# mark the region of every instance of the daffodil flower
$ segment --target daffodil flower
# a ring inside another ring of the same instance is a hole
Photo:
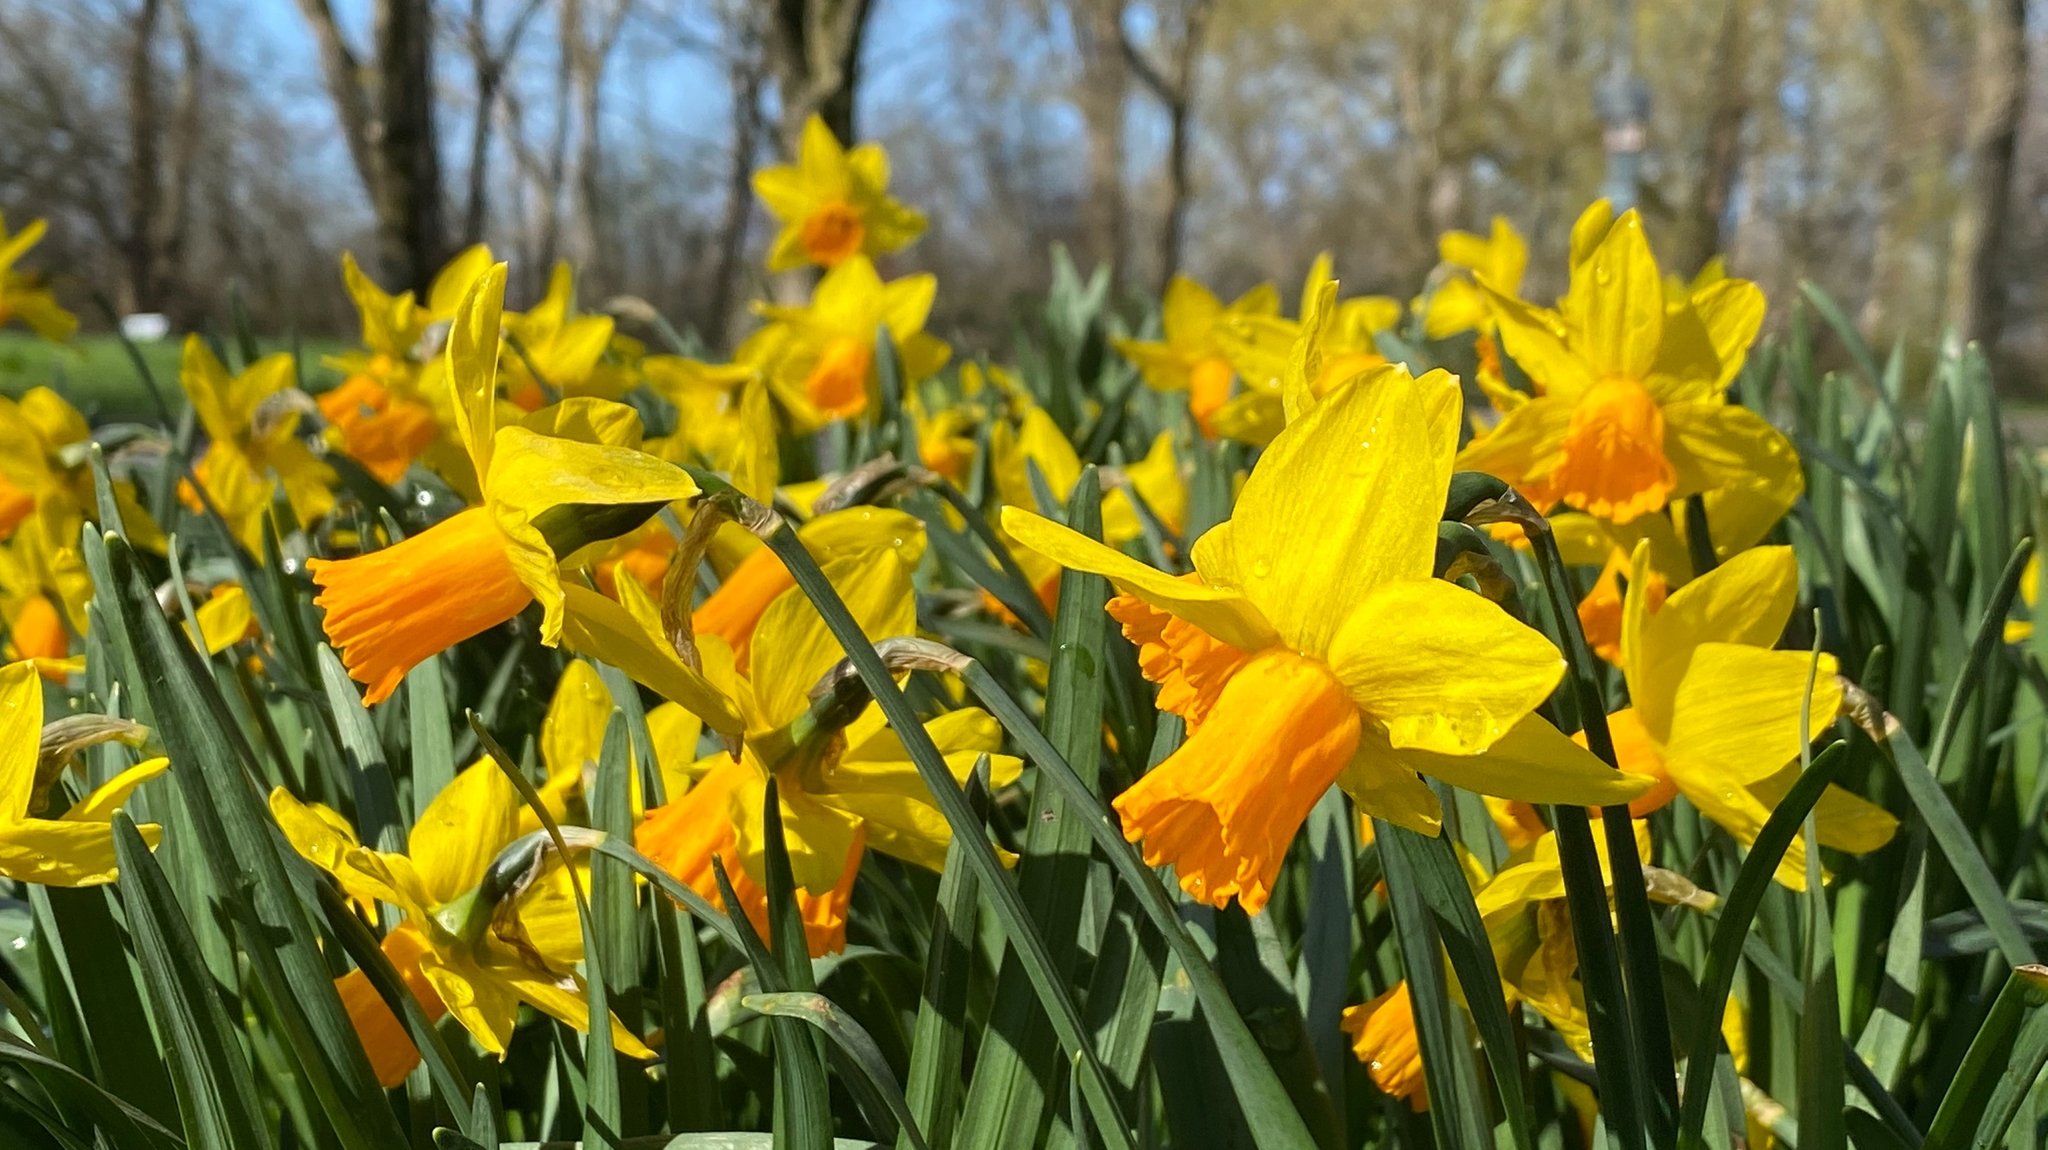
[[[588,1028],[589,1006],[583,982],[572,970],[582,957],[582,934],[572,895],[555,881],[515,881],[499,859],[516,841],[521,804],[515,789],[495,763],[486,761],[465,769],[434,798],[410,832],[405,854],[364,848],[339,814],[277,788],[270,795],[271,812],[298,853],[333,877],[358,905],[391,904],[403,915],[381,946],[430,1020],[452,1014],[485,1050],[503,1059],[522,1002],[581,1031]],[[337,979],[337,988],[381,1084],[399,1086],[419,1057],[406,1030],[360,969]],[[620,1053],[645,1060],[653,1053],[613,1018],[611,1040]],[[546,865],[559,868],[565,861],[551,855]],[[521,845],[539,850],[537,838]]]
[[[757,303],[756,311],[786,332],[787,343],[774,377],[776,393],[799,433],[814,430],[832,420],[858,417],[874,401],[879,383],[874,358],[877,335],[885,327],[901,362],[905,386],[915,384],[940,369],[951,355],[948,344],[923,330],[936,294],[936,277],[925,273],[884,282],[866,256],[854,255],[838,263],[820,279],[809,305],[791,307]]]
[[[28,389],[17,398],[0,396],[0,542],[12,535],[31,514],[50,520],[52,537],[76,541],[95,496],[89,453],[93,433],[83,416],[55,390],[39,386]],[[113,491],[127,537],[136,547],[161,553],[164,546],[163,533],[136,497],[133,483],[116,479]]]
[[[683,471],[637,450],[640,423],[632,408],[602,400],[576,398],[535,413],[517,425],[500,426],[497,393],[498,333],[505,267],[491,268],[470,290],[449,338],[449,378],[456,384],[458,432],[482,484],[483,502],[394,545],[352,558],[309,562],[328,636],[371,704],[385,699],[420,660],[512,618],[535,600],[542,604],[541,642],[592,651],[726,731],[738,731],[738,714],[699,675],[669,652],[650,645],[620,606],[591,588],[562,580],[561,567],[582,565],[585,554],[698,490]]]
[[[233,376],[198,335],[189,335],[184,346],[180,381],[210,442],[192,470],[207,499],[202,500],[187,481],[179,486],[184,502],[195,510],[203,510],[209,501],[244,548],[259,556],[263,551],[264,527],[271,509],[273,494],[281,489],[299,524],[312,524],[334,508],[335,471],[316,456],[298,436],[300,411],[288,393],[294,385],[295,367],[290,354],[267,355]]]
[[[1490,801],[1489,809],[1511,842],[1521,842],[1493,875],[1471,855],[1461,855],[1509,1007],[1522,1003],[1532,1006],[1580,1058],[1592,1060],[1589,1019],[1577,976],[1578,960],[1565,900],[1566,891],[1555,834],[1537,823],[1533,834],[1527,826]],[[1405,980],[1365,1003],[1346,1008],[1340,1020],[1355,1053],[1380,1091],[1407,1102],[1416,1112],[1428,1109],[1429,1101],[1413,1014],[1413,997]],[[1632,826],[1639,857],[1650,857],[1648,825],[1637,820]],[[1604,838],[1598,838],[1594,845],[1605,884],[1611,891],[1612,877]],[[1462,1005],[1463,993],[1454,983],[1453,990]]]
[[[1624,608],[1620,658],[1632,705],[1608,717],[1621,768],[1655,784],[1631,805],[1638,816],[1659,808],[1680,793],[1745,846],[1754,841],[1774,806],[1797,778],[1803,730],[1817,736],[1827,730],[1842,706],[1843,691],[1832,655],[1770,649],[1788,622],[1797,596],[1797,565],[1790,547],[1757,547],[1683,586],[1653,610],[1647,568],[1650,544],[1638,544]],[[1898,823],[1889,813],[1832,784],[1814,809],[1821,845],[1857,854],[1875,850],[1890,840]],[[1775,872],[1780,883],[1805,889],[1805,844],[1796,838]]]
[[[1439,260],[1452,273],[1443,279],[1425,301],[1416,301],[1423,316],[1425,338],[1438,341],[1472,330],[1488,336],[1495,330],[1494,310],[1486,294],[1475,281],[1482,280],[1496,291],[1513,297],[1520,292],[1527,264],[1527,243],[1505,217],[1494,216],[1487,236],[1461,231],[1449,231],[1439,238]]]
[[[425,307],[408,291],[393,297],[363,273],[350,253],[342,256],[344,284],[360,315],[362,349],[324,361],[344,374],[343,383],[317,397],[319,407],[333,442],[383,483],[392,484],[444,434],[441,420],[421,389],[421,349],[430,339],[429,331],[451,320],[466,290],[488,267],[492,259],[488,247],[476,244],[453,258],[434,278]]]
[[[1289,369],[1298,362],[1301,340],[1313,339],[1321,354],[1321,368],[1312,384],[1319,395],[1357,374],[1389,362],[1376,346],[1376,334],[1397,324],[1403,311],[1399,302],[1388,297],[1372,296],[1338,299],[1329,253],[1320,253],[1310,267],[1301,296],[1302,315],[1297,321],[1276,315],[1249,315],[1218,327],[1218,339],[1245,388],[1213,415],[1208,428],[1216,435],[1264,447],[1285,423],[1283,396]]]
[[[16,318],[42,338],[63,343],[77,330],[78,319],[58,304],[53,293],[39,275],[15,270],[17,262],[45,236],[48,226],[44,219],[33,220],[18,232],[9,234],[4,217],[0,215],[0,328]]]
[[[609,690],[591,663],[574,659],[566,665],[542,721],[537,742],[545,777],[537,791],[554,819],[562,825],[588,825],[586,798],[590,781],[602,753],[605,734],[616,705]],[[703,721],[680,705],[666,701],[646,712],[645,719],[664,789],[680,794],[690,783]],[[637,771],[631,778],[632,809],[637,813],[644,809]],[[520,831],[539,830],[539,819],[529,810],[521,810]],[[648,602],[657,621],[659,608]]]
[[[53,516],[38,514],[19,525],[13,537],[0,547],[0,619],[6,623],[10,658],[31,661],[49,678],[60,681],[84,669],[83,655],[70,655],[72,637],[85,635],[90,617],[87,608],[93,594],[91,578],[80,553],[76,531]]]
[[[731,650],[742,674],[750,669],[755,631],[770,606],[797,584],[773,549],[761,545],[753,547],[692,612],[693,633],[719,637]],[[868,506],[854,506],[818,515],[797,527],[797,538],[821,565],[843,559],[877,563],[892,555],[907,571],[915,568],[923,555],[926,538],[922,522],[904,511]]]
[[[803,591],[792,587],[769,605],[754,636],[752,671],[741,677],[723,643],[713,638],[702,647],[706,672],[735,695],[747,715],[748,736],[740,760],[717,754],[698,762],[693,787],[650,813],[635,838],[642,852],[713,901],[722,901],[711,872],[711,857],[721,855],[746,913],[765,929],[766,844],[762,838],[765,786],[771,774],[777,781],[781,820],[812,954],[843,948],[847,902],[863,851],[869,847],[922,866],[940,869],[951,837],[950,826],[933,803],[908,752],[871,702],[837,730],[813,711],[811,691],[844,654]],[[914,634],[915,612],[909,565],[883,554],[837,558],[822,566],[871,640]],[[998,753],[1002,732],[994,719],[976,708],[946,713],[923,724],[955,776],[964,782],[980,753],[991,753],[991,783],[1000,787],[1017,779],[1021,761]]]
[[[1538,393],[1503,413],[1498,425],[1472,442],[1460,457],[1459,467],[1498,475],[1543,507],[1559,502],[1620,524],[1664,508],[1670,501],[1732,485],[1764,485],[1788,507],[1803,483],[1796,454],[1784,436],[1758,415],[1725,397],[1764,316],[1763,294],[1749,282],[1724,278],[1673,306],[1668,305],[1664,282],[1635,211],[1615,219],[1604,200],[1588,210],[1574,230],[1570,289],[1555,311],[1531,306],[1481,278],[1508,354],[1528,373]]]
[[[1191,734],[1179,750],[1116,798],[1125,833],[1154,865],[1172,863],[1186,892],[1218,907],[1235,898],[1251,913],[1263,908],[1294,832],[1329,785],[1341,785],[1365,812],[1423,833],[1437,833],[1441,809],[1422,773],[1471,790],[1535,802],[1602,805],[1634,798],[1644,785],[1604,767],[1531,713],[1556,687],[1565,665],[1552,644],[1481,596],[1432,576],[1436,535],[1455,451],[1459,407],[1457,381],[1440,371],[1416,380],[1396,370],[1340,387],[1290,420],[1246,480],[1232,516],[1193,544],[1194,574],[1177,579],[1023,509],[1007,508],[1002,521],[1012,537],[1068,567],[1106,575],[1123,593],[1109,608],[1139,648],[1145,676],[1162,686],[1158,705],[1186,717]]]
[[[606,357],[616,350],[638,353],[638,344],[617,334],[615,320],[609,315],[577,313],[574,304],[574,273],[565,261],[554,267],[547,292],[541,301],[522,314],[507,316],[505,327],[515,346],[505,350],[506,395],[521,409],[533,412],[554,399],[587,396],[617,400],[638,379]]]
[[[156,757],[123,771],[55,818],[36,808],[53,780],[38,777],[44,727],[43,690],[35,665],[17,661],[0,668],[0,875],[17,881],[67,887],[99,885],[114,881],[118,876],[110,821],[137,787],[167,770],[168,760]],[[154,849],[162,833],[157,824],[142,824],[137,829],[146,843]]]
[[[812,264],[832,268],[857,255],[878,256],[899,250],[917,239],[927,227],[924,215],[888,196],[889,160],[882,146],[870,142],[847,150],[819,117],[814,115],[805,123],[796,165],[774,165],[755,172],[753,188],[781,226],[771,246],[767,268],[776,273]]]
[[[1279,293],[1270,283],[1257,286],[1227,305],[1195,280],[1178,274],[1168,285],[1162,303],[1161,320],[1164,338],[1157,341],[1114,339],[1113,347],[1136,366],[1147,385],[1161,392],[1187,392],[1191,412],[1205,433],[1211,433],[1211,420],[1229,400],[1237,374],[1221,337],[1226,326],[1249,317],[1279,315]]]

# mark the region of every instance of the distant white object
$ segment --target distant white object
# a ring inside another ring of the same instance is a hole
[[[156,342],[165,339],[170,332],[171,325],[168,317],[160,313],[136,313],[123,317],[120,324],[124,337],[136,343]]]

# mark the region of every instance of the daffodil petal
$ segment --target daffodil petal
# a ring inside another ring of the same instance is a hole
[[[138,787],[165,772],[171,763],[168,758],[156,756],[126,769],[93,790],[63,814],[62,819],[68,821],[108,822]]]
[[[1773,775],[1800,753],[1802,721],[1810,735],[1824,734],[1840,709],[1843,697],[1833,656],[1806,653],[1710,642],[1696,648],[1676,693],[1665,750],[1667,766],[1674,777],[1705,773],[1746,786]],[[1806,691],[1809,676],[1815,681],[1810,697]]]
[[[1452,386],[1447,375],[1411,380],[1402,375],[1378,375],[1370,386],[1352,385],[1332,393],[1278,435],[1244,485],[1232,516],[1228,547],[1216,556],[1224,570],[1203,570],[1204,579],[1243,591],[1292,648],[1314,658],[1325,653],[1340,621],[1379,587],[1427,578],[1433,561],[1435,539],[1456,443],[1428,424],[1433,390]]]
[[[23,660],[0,667],[0,822],[25,815],[33,792],[43,720],[42,688],[37,669],[32,662]]]
[[[477,886],[498,851],[516,835],[521,804],[517,789],[496,762],[486,758],[462,770],[432,800],[409,832],[408,854],[432,904],[445,904]]]
[[[751,677],[762,714],[771,726],[779,726],[799,716],[808,706],[809,692],[822,676],[845,658],[845,651],[801,588],[793,587],[777,596],[763,613],[751,643]],[[870,642],[915,634],[915,603],[909,568],[890,554],[870,555],[855,554],[827,561],[821,568]],[[816,894],[832,889],[829,885],[812,890]]]
[[[1388,752],[1415,771],[1472,792],[1530,803],[1588,806],[1625,804],[1647,789],[1651,780],[1614,770],[1539,716],[1530,715],[1519,722],[1485,751],[1474,755],[1451,755],[1412,750]]]
[[[1192,624],[1220,640],[1248,651],[1256,651],[1275,642],[1275,632],[1249,600],[1237,591],[1176,578],[1064,526],[1019,508],[1006,506],[1002,515],[1002,528],[1015,542],[1067,568],[1103,575],[1121,590]],[[1198,539],[1195,550],[1202,552],[1202,543]]]
[[[1330,665],[1354,702],[1385,731],[1393,747],[1469,756],[1493,745],[1550,695],[1564,672],[1564,659],[1549,641],[1482,596],[1441,580],[1419,579],[1379,588],[1345,616],[1330,650]]]
[[[733,701],[664,646],[659,646],[625,608],[592,589],[573,583],[564,585],[563,641],[571,650],[606,662],[693,713],[724,735],[742,735],[746,725]]]

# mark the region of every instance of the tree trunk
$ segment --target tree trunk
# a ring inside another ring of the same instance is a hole
[[[1084,264],[1104,262],[1116,267],[1122,264],[1126,210],[1123,177],[1125,150],[1124,107],[1129,84],[1129,65],[1123,46],[1122,18],[1125,0],[1077,0],[1071,12],[1080,58],[1080,82],[1077,96],[1086,134],[1086,166],[1080,217],[1082,229],[1080,248]]]
[[[154,231],[159,213],[161,168],[158,152],[161,127],[158,115],[155,39],[163,8],[162,0],[144,0],[135,17],[128,75],[129,130],[130,134],[128,225],[125,239],[127,274],[119,302],[124,312],[155,310],[157,299]]]
[[[366,70],[342,34],[328,0],[299,0],[299,5],[317,40],[324,75],[352,160],[369,195],[376,226],[376,248],[381,274],[401,286],[424,292],[447,252],[432,82],[432,20],[428,0],[377,0],[373,21],[374,62]]]
[[[1682,274],[1693,274],[1724,248],[1723,225],[1739,168],[1741,136],[1749,107],[1746,38],[1747,0],[1724,0],[1722,20],[1706,75],[1717,78],[1699,167],[1687,200],[1676,269]]]
[[[750,8],[737,12],[736,47],[731,57],[730,72],[734,103],[733,144],[705,334],[715,344],[721,344],[727,334],[746,246],[752,204],[751,173],[759,149],[762,120],[760,104],[767,75],[760,30]]]
[[[1967,176],[1952,226],[1948,272],[1946,320],[1954,339],[1995,348],[2004,324],[2003,250],[2008,240],[2011,186],[2027,80],[2027,48],[2025,38],[2025,0],[1990,0],[1978,15],[1975,61],[1967,116]]]
[[[786,153],[793,158],[798,153],[804,126],[811,115],[816,113],[843,143],[855,140],[855,100],[858,84],[859,55],[872,0],[772,0],[770,21],[781,109],[779,128]]]
[[[381,171],[373,196],[377,216],[380,265],[400,284],[424,294],[447,253],[432,80],[432,19],[428,0],[381,0],[377,7],[374,29],[377,60],[377,101],[380,129],[374,142]]]

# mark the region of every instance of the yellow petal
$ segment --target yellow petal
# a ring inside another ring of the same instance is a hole
[[[1175,578],[1057,523],[1016,507],[1005,507],[1002,516],[1003,531],[1020,544],[1068,568],[1103,575],[1123,591],[1190,623],[1218,639],[1249,652],[1261,649],[1276,641],[1276,632],[1249,600],[1238,591]]]
[[[604,734],[615,703],[595,668],[581,660],[573,660],[565,668],[541,725],[539,744],[549,787],[565,793],[579,791],[587,767],[594,766],[601,756]]]
[[[517,789],[495,762],[487,758],[464,769],[434,797],[411,830],[407,846],[414,868],[432,904],[445,904],[476,886],[499,851],[515,837],[522,804]]]
[[[1472,755],[1448,755],[1412,750],[1389,750],[1389,754],[1418,773],[1433,777],[1471,792],[1529,803],[1595,806],[1627,803],[1647,789],[1651,780],[1614,770],[1540,717],[1532,715],[1521,720],[1483,752]]]
[[[1221,302],[1205,287],[1185,275],[1176,275],[1168,284],[1162,299],[1161,318],[1166,343],[1179,351],[1191,349],[1206,338],[1212,324],[1223,309]]]
[[[100,885],[114,880],[118,875],[111,829],[106,823],[96,822],[29,819],[0,825],[0,876],[43,885],[69,887]],[[154,823],[137,827],[147,845],[154,846],[162,833]]]
[[[573,583],[564,585],[563,641],[570,649],[591,658],[601,659],[695,714],[724,735],[739,736],[746,726],[734,702],[679,658],[666,644],[659,645],[625,608],[592,589]]]
[[[1488,296],[1506,353],[1528,374],[1542,394],[1571,400],[1592,387],[1599,379],[1589,363],[1566,343],[1555,315],[1497,291],[1481,280],[1480,287]]]
[[[1362,813],[1425,835],[1435,836],[1441,830],[1442,810],[1435,791],[1398,758],[1382,751],[1385,746],[1383,740],[1362,737],[1349,762],[1337,776],[1336,785],[1350,795]]]
[[[1678,780],[1688,774],[1705,774],[1746,786],[1773,775],[1800,754],[1802,725],[1814,737],[1827,731],[1841,707],[1842,695],[1833,655],[1821,654],[1817,665],[1809,652],[1771,650],[1711,641],[1696,648],[1675,697],[1665,749],[1666,768]],[[1806,693],[1809,674],[1815,678],[1812,694]]]
[[[1788,439],[1763,417],[1740,405],[1715,402],[1670,404],[1662,409],[1666,430],[1664,449],[1678,474],[1677,494],[1682,495],[1756,481],[1761,477],[1771,477],[1770,489],[1780,494],[1789,489],[1795,501],[1803,479],[1796,451]]]
[[[454,395],[453,411],[458,433],[479,477],[489,473],[496,429],[497,379],[501,320],[507,264],[492,265],[467,289],[449,334],[446,356],[448,383]]]
[[[485,491],[495,521],[510,541],[507,553],[520,579],[543,605],[542,641],[550,646],[560,642],[563,606],[559,568],[577,548],[625,534],[668,504],[698,494],[696,485],[683,470],[642,452],[538,435],[522,427],[500,428],[491,467],[486,474]],[[616,507],[631,512],[609,531],[593,510]],[[576,529],[566,550],[561,532]]]
[[[1467,756],[1484,751],[1550,696],[1565,670],[1564,659],[1549,641],[1482,596],[1441,580],[1423,578],[1376,588],[1345,616],[1329,651],[1331,666],[1354,702],[1385,731],[1393,747]]]
[[[1241,589],[1292,648],[1310,656],[1322,655],[1342,618],[1376,588],[1399,581],[1426,579],[1433,564],[1436,533],[1456,445],[1454,437],[1429,425],[1430,392],[1453,386],[1448,376],[1435,375],[1414,381],[1398,373],[1376,376],[1370,386],[1351,385],[1334,392],[1275,438],[1243,487],[1230,521],[1229,545],[1210,554],[1221,569],[1201,572],[1212,583]]]
[[[494,262],[490,248],[480,243],[466,248],[448,261],[436,275],[429,289],[428,310],[432,319],[447,319],[454,316],[471,287],[487,272]]]
[[[1647,378],[1655,364],[1663,333],[1665,301],[1662,279],[1637,214],[1632,211],[1619,218],[1584,262],[1573,266],[1570,305],[1584,344],[1579,347],[1596,378],[1617,377],[1638,380]]]
[[[1653,615],[1647,605],[1649,542],[1638,544],[1624,610],[1622,661],[1631,701],[1651,736],[1662,743],[1670,733],[1675,695],[1694,651],[1701,643],[1716,642],[1766,648],[1775,643],[1791,614],[1797,593],[1797,563],[1790,547],[1761,547],[1745,552],[1672,593]]]
[[[227,587],[195,607],[196,622],[207,654],[217,654],[247,636],[254,621],[252,606],[246,592],[241,587]]]
[[[123,807],[131,794],[142,784],[164,773],[170,765],[168,757],[155,757],[128,768],[93,790],[63,814],[62,820],[69,821],[109,822],[115,812]]]
[[[33,792],[43,721],[43,702],[41,681],[34,664],[25,660],[0,666],[0,823],[24,817]]]
[[[777,596],[763,614],[751,644],[751,677],[764,720],[776,727],[793,720],[807,708],[810,690],[824,674],[846,657],[843,649],[801,588],[793,587]],[[892,555],[851,555],[824,563],[822,570],[870,641],[916,634],[915,601],[909,569]],[[832,888],[811,887],[815,894]]]

